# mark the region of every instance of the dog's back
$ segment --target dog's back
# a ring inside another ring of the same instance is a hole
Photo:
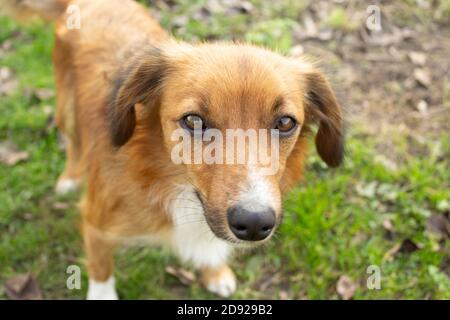
[[[93,163],[92,158],[89,151],[93,148],[108,148],[110,144],[108,120],[106,116],[109,95],[116,81],[120,81],[120,72],[126,69],[133,56],[140,53],[143,47],[157,43],[167,38],[166,34],[150,16],[145,9],[133,1],[129,0],[99,0],[95,1],[83,0],[70,1],[72,6],[81,12],[79,28],[71,28],[68,24],[68,15],[62,15],[58,18],[55,26],[56,42],[54,53],[57,92],[64,98],[59,99],[57,115],[58,125],[73,143],[73,156],[82,159],[88,157],[89,161],[80,161],[80,163]],[[73,180],[79,173],[72,170],[70,162],[78,159],[68,159],[67,172],[60,178],[59,186],[66,184],[64,180]],[[65,98],[75,103],[63,101]],[[105,152],[96,152],[96,156]]]
[[[56,113],[56,122],[67,143],[67,158],[66,169],[61,175],[56,187],[57,192],[66,193],[77,187],[85,171],[99,161],[102,155],[108,156],[111,147],[107,109],[112,90],[121,80],[120,74],[131,66],[134,57],[150,46],[155,45],[168,38],[167,34],[142,6],[131,0],[30,0],[26,1],[12,0],[0,0],[1,9],[21,21],[27,21],[36,17],[55,22],[55,44],[53,58],[55,69],[55,82],[57,94]]]

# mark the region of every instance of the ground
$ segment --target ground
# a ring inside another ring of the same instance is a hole
[[[155,17],[178,38],[190,41],[225,39],[253,42],[289,54],[304,53],[318,59],[330,78],[346,111],[347,127],[347,146],[344,166],[334,170],[327,169],[313,152],[308,162],[305,179],[286,199],[283,225],[272,242],[250,254],[238,255],[232,264],[239,280],[239,288],[232,298],[331,299],[345,298],[362,299],[450,299],[450,252],[449,248],[450,172],[450,4],[449,0],[429,1],[381,1],[381,31],[370,31],[366,25],[368,1],[271,1],[155,0],[141,2],[149,4]],[[24,153],[15,154],[23,161],[0,165],[0,298],[8,297],[3,284],[9,279],[28,272],[34,274],[44,298],[84,298],[87,282],[80,237],[76,196],[58,198],[53,191],[55,181],[64,164],[64,153],[53,122],[54,86],[51,61],[52,35],[51,26],[41,23],[21,27],[8,18],[0,17],[0,143],[6,150],[11,143]],[[161,249],[138,247],[118,252],[116,275],[120,296],[127,299],[148,298],[215,298],[195,282],[184,286],[179,278],[189,283],[192,277],[172,276],[184,271],[175,257]],[[81,290],[66,289],[67,270],[68,265],[80,265],[82,272]],[[367,287],[369,265],[380,271],[380,290]]]

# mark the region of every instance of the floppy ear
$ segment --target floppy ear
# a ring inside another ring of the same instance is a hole
[[[342,112],[334,93],[328,81],[322,73],[318,69],[313,69],[305,74],[306,83],[305,88],[305,111],[308,117],[312,118],[319,126],[315,139],[316,148],[321,158],[329,167],[337,167],[342,161],[344,153],[344,138]]]
[[[136,123],[135,104],[141,103],[150,108],[158,103],[161,94],[163,85],[168,71],[168,64],[161,50],[157,48],[153,49],[139,57],[139,62],[135,64],[117,80],[115,87],[113,90],[111,102],[109,108],[109,117],[111,126],[112,140],[114,145],[119,147],[125,144],[132,136]]]

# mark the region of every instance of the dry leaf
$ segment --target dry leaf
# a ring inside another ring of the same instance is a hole
[[[408,53],[408,56],[412,63],[419,66],[424,66],[427,58],[425,54],[420,52],[413,51]]]
[[[279,293],[279,299],[282,300],[289,300],[289,293],[287,291],[283,290],[282,289]]]
[[[18,81],[14,78],[12,72],[9,68],[5,67],[1,67],[0,70],[0,96],[5,95],[7,95],[11,93],[16,89],[18,85]]]
[[[347,300],[351,299],[353,297],[356,290],[356,285],[348,276],[344,275],[342,275],[339,279],[337,283],[336,289],[338,294],[342,299]]]
[[[2,49],[8,51],[6,50],[11,50],[13,45],[13,42],[10,40],[6,40],[2,43],[1,47]]]
[[[7,280],[5,283],[6,294],[10,299],[15,300],[42,300],[42,294],[39,288],[36,278],[30,273],[25,273],[27,274],[20,275]]]
[[[230,6],[231,7],[227,10],[228,14],[242,13],[243,14],[250,14],[253,10],[253,4],[249,1],[244,1],[240,0],[238,1],[228,1]]]
[[[52,203],[54,204],[52,205],[54,209],[59,210],[65,210],[69,208],[71,206],[67,203],[63,202],[54,202],[56,203]]]
[[[409,239],[405,239],[401,244],[400,249],[399,247],[399,252],[404,253],[411,253],[417,251],[419,248],[419,246],[411,240]]]
[[[430,86],[431,82],[431,77],[429,71],[425,69],[421,68],[418,68],[414,69],[414,79],[420,84],[425,87],[426,87]]]
[[[393,258],[398,252],[401,246],[401,243],[398,243],[396,244],[384,254],[383,260],[387,261],[391,261]]]
[[[303,18],[303,20],[305,31],[305,36],[310,37],[316,37],[318,32],[317,26],[316,25],[313,19],[310,14],[305,14]]]
[[[176,268],[172,266],[167,266],[165,269],[166,272],[171,275],[177,278],[181,283],[185,285],[189,285],[196,280],[195,274],[189,271],[185,270],[181,268]]]
[[[426,229],[428,233],[432,234],[444,239],[450,237],[450,220],[445,215],[439,214],[433,214],[428,218],[427,222]]]
[[[24,151],[20,151],[14,144],[8,141],[4,142],[0,142],[0,162],[10,166],[14,165],[19,162],[28,159],[29,155],[29,153]]]
[[[388,261],[392,260],[398,253],[411,253],[417,251],[419,248],[419,246],[411,240],[410,239],[406,239],[399,243],[395,244],[393,247],[386,252],[383,258],[383,260]]]
[[[385,219],[383,222],[383,227],[387,230],[392,232],[394,229],[392,222],[388,219]]]
[[[43,106],[42,110],[45,115],[49,116],[53,114],[53,108],[51,106],[47,105],[46,105],[44,106]]]
[[[297,46],[292,47],[290,51],[290,55],[294,57],[300,57],[302,54],[303,56],[304,50],[303,46],[299,45],[295,45]]]
[[[427,113],[428,109],[428,103],[424,100],[420,100],[416,107],[419,112],[423,115],[425,115]]]
[[[390,32],[369,32],[369,30],[365,28],[361,28],[360,34],[364,42],[375,45],[384,46],[394,45],[399,43],[406,39],[413,37],[413,30],[406,28],[403,29],[395,28]]]
[[[398,170],[398,166],[396,163],[396,162],[382,154],[379,154],[374,157],[375,162],[379,163],[385,167],[387,169],[394,172]]]
[[[265,292],[269,287],[274,286],[278,283],[279,283],[281,278],[281,274],[279,272],[275,272],[275,273],[269,275],[259,283],[258,288],[259,286],[258,290],[262,292]]]
[[[189,21],[189,18],[185,15],[179,15],[181,16],[177,16],[172,19],[172,23],[174,27],[178,28],[183,27],[185,27]]]
[[[42,88],[40,89],[36,89],[34,90],[34,94],[40,101],[45,100],[53,97],[54,95],[54,91],[51,89],[46,88]]]

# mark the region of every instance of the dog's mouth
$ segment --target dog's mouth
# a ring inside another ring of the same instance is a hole
[[[247,241],[241,240],[231,235],[228,229],[229,227],[222,220],[215,210],[209,206],[198,190],[195,190],[194,192],[200,203],[203,209],[204,213],[205,220],[208,226],[212,232],[216,237],[229,243],[236,247],[247,248],[253,248],[259,245],[261,245],[269,241],[272,237],[275,231],[279,225],[282,219],[277,219],[276,225],[271,232],[267,237],[261,240],[257,241]]]
[[[228,234],[224,227],[222,227],[223,223],[221,223],[217,217],[219,215],[214,214],[214,210],[208,206],[206,201],[203,198],[201,194],[197,189],[194,192],[200,203],[203,209],[205,220],[213,234],[218,238],[225,241],[229,242],[234,243],[234,241]]]

